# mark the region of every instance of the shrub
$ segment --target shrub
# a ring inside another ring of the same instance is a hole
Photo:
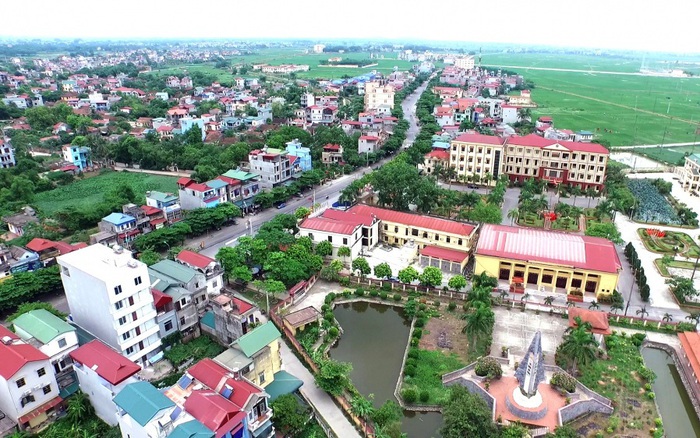
[[[348,297],[349,299],[352,293],[350,290],[346,290],[342,292],[343,297],[347,299]]]
[[[336,294],[332,292],[325,297],[324,301],[326,304],[330,304],[335,300],[336,296]]]
[[[633,344],[637,347],[640,347],[646,337],[647,336],[643,333],[636,333],[631,336],[631,340]]]
[[[332,310],[331,306],[327,304],[323,304],[321,308],[321,312],[324,314]]]
[[[414,366],[405,366],[404,369],[404,373],[403,371],[404,376],[413,377],[416,375],[416,367]]]
[[[361,297],[365,295],[365,293],[364,289],[360,288],[356,288],[354,293],[355,293],[356,296],[360,296]]]
[[[380,297],[382,300],[386,300],[388,298],[388,294],[386,292],[382,292],[380,293]]]
[[[416,349],[409,349],[409,351],[407,355],[408,358],[413,359],[417,359],[419,356],[419,351]]]
[[[376,297],[380,294],[379,293],[378,291],[373,289],[373,290],[370,291],[370,296],[372,297]]]
[[[433,303],[433,305],[437,308],[439,308],[441,304],[441,302],[437,300],[436,299]]]
[[[350,282],[350,279],[346,277],[341,277],[339,280],[339,284],[344,287],[345,287],[349,286]]]
[[[415,389],[411,388],[407,388],[407,389],[402,390],[401,394],[403,399],[406,403],[411,404],[415,403],[417,399],[417,394]]]
[[[450,302],[448,305],[448,309],[449,311],[453,311],[455,310],[457,305],[456,304],[455,302]]]
[[[408,358],[405,363],[405,366],[411,366],[416,367],[417,365],[417,360],[414,358]]]
[[[465,312],[469,311],[470,307],[470,305],[466,303],[462,305],[462,310]]]
[[[656,399],[655,398],[655,393],[653,392],[648,392],[647,395],[648,398],[652,400]]]
[[[392,289],[391,284],[387,282],[386,282],[382,284],[381,289],[386,292],[390,292]]]
[[[324,319],[328,321],[328,322],[332,322],[334,319],[334,315],[331,311],[324,313]]]
[[[576,380],[572,376],[567,373],[563,372],[555,372],[550,380],[550,384],[554,386],[564,390],[570,393],[575,392],[576,386]]]
[[[424,311],[427,309],[427,305],[423,303],[422,303],[420,304],[419,305],[419,310]]]
[[[426,403],[429,401],[430,395],[428,391],[424,390],[420,392],[420,394],[419,398],[422,403]]]
[[[331,327],[328,332],[329,336],[332,338],[336,338],[339,334],[339,329],[336,327]]]
[[[421,339],[422,335],[422,329],[418,328],[414,329],[414,330],[412,334],[412,337],[417,339]]]
[[[419,345],[419,339],[415,338],[411,338],[410,345],[412,347],[418,347]]]
[[[419,319],[417,319],[415,323],[415,327],[421,328],[424,327],[425,323],[426,323],[425,319],[421,318]]]
[[[650,369],[645,366],[641,366],[637,371],[639,375],[649,383],[653,383],[657,377],[654,371]]]
[[[397,293],[393,295],[393,299],[398,302],[402,300],[402,296],[399,294]]]
[[[500,363],[494,358],[486,356],[478,359],[474,368],[476,375],[481,377],[488,376],[498,379],[502,376],[502,369]]]

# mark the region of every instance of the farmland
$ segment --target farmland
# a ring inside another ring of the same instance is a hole
[[[173,177],[129,172],[115,172],[109,171],[98,175],[75,181],[71,184],[53,189],[53,190],[36,194],[34,204],[42,213],[49,215],[71,206],[79,210],[92,207],[103,199],[105,193],[121,184],[129,184],[137,195],[143,196],[146,191],[151,190],[170,192],[177,192],[176,182],[177,178]]]
[[[684,162],[684,157],[688,154],[700,153],[700,147],[696,146],[680,146],[678,147],[662,147],[636,149],[635,153],[642,155],[654,160],[667,163],[673,165],[682,165]]]

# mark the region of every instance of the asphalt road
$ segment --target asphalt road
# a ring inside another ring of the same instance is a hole
[[[277,214],[284,213],[292,214],[299,207],[311,207],[314,201],[323,206],[327,206],[338,200],[341,191],[363,175],[374,170],[369,167],[364,167],[350,174],[344,176],[318,187],[314,190],[305,192],[301,198],[295,198],[287,202],[285,207],[281,209],[273,208],[261,211],[254,215],[247,215],[238,221],[237,225],[226,227],[195,239],[187,240],[186,245],[192,247],[199,247],[203,244],[202,254],[213,258],[222,246],[235,246],[238,238],[242,236],[254,234],[262,224],[274,218]],[[427,81],[401,103],[405,118],[409,123],[404,147],[408,147],[413,144],[420,130],[415,117],[417,100],[427,87]],[[375,164],[374,167],[378,167],[394,157],[389,157]]]

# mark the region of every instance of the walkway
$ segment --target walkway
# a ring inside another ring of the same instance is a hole
[[[178,172],[170,171],[163,171],[144,169],[130,167],[116,166],[112,166],[112,169],[116,171],[124,171],[142,173],[146,173],[156,175],[166,176],[181,177],[190,177],[193,171],[176,171]]]
[[[314,406],[322,418],[327,422],[338,437],[347,438],[360,438],[360,435],[329,395],[324,391],[317,387],[313,376],[294,354],[286,343],[281,343],[281,355],[283,364],[282,368],[303,381],[304,383],[300,391]]]

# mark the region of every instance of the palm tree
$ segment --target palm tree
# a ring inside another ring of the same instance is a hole
[[[570,193],[573,197],[573,203],[572,205],[576,206],[576,198],[583,195],[583,191],[581,190],[580,186],[573,186],[571,189]]]
[[[569,301],[571,300],[567,301],[567,303],[566,303],[568,308],[576,307],[576,303],[573,301]]]
[[[673,315],[672,315],[669,313],[665,313],[662,319],[665,322],[672,322],[673,320]]]
[[[564,339],[556,351],[572,364],[571,368],[572,374],[576,374],[579,365],[586,365],[595,360],[598,343],[590,332],[591,326],[589,323],[583,323],[580,317],[575,318],[576,326],[568,329]]]
[[[491,305],[491,292],[489,289],[482,287],[477,287],[468,292],[466,301],[470,304],[471,307],[476,307],[482,304],[487,305]]]
[[[358,417],[363,420],[364,430],[366,436],[367,432],[367,426],[369,418],[372,416],[375,410],[373,406],[372,399],[374,398],[374,394],[371,394],[366,398],[359,394],[357,394],[351,399],[350,404],[350,409],[352,413]]]
[[[691,313],[691,314],[686,316],[686,320],[687,319],[694,322],[697,329],[697,326],[700,321],[700,313]]]
[[[519,211],[517,208],[512,208],[514,209],[509,210],[507,214],[507,216],[511,221],[511,225],[513,225],[515,221],[517,221],[519,217],[520,212]]]
[[[611,304],[610,308],[613,313],[617,314],[617,312],[623,310],[623,307],[621,303],[614,303],[612,304]]]
[[[525,302],[532,296],[529,293],[525,292],[521,298],[521,303],[525,304]]]
[[[552,306],[553,303],[555,299],[555,297],[550,295],[544,298],[544,304],[548,306]]]
[[[600,308],[600,307],[596,300],[593,300],[590,304],[588,308],[590,309],[588,310],[596,309],[596,310]]]
[[[479,337],[488,335],[493,330],[494,314],[490,307],[484,304],[479,303],[473,311],[461,317],[466,320],[466,324],[461,331],[469,337],[470,348],[476,348],[476,341]]]
[[[484,183],[488,186],[493,179],[493,176],[490,172],[486,172],[483,177],[483,179]]]
[[[499,294],[501,301],[502,303],[509,295],[509,293],[507,291],[503,290],[501,290]]]
[[[646,306],[644,306],[642,307],[636,311],[636,314],[641,316],[639,317],[643,319],[646,318],[644,317],[649,315],[649,312],[647,311]]]

